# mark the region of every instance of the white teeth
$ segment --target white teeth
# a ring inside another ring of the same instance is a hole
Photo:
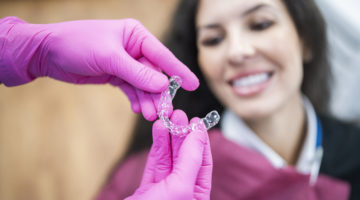
[[[262,73],[260,74],[252,75],[241,78],[233,81],[233,85],[236,87],[242,87],[249,86],[262,83],[263,82],[268,80],[270,76],[270,74],[268,73]]]

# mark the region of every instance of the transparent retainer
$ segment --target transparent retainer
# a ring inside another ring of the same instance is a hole
[[[220,120],[220,116],[216,110],[209,112],[205,117],[198,121],[194,123],[190,123],[190,124],[186,126],[182,125],[177,125],[170,121],[168,112],[173,99],[177,91],[180,87],[182,83],[181,77],[176,76],[172,76],[170,79],[170,84],[168,90],[164,91],[161,95],[160,102],[158,106],[158,114],[159,118],[163,121],[164,125],[168,128],[171,134],[181,136],[185,136],[188,132],[198,130],[207,130],[211,128],[217,124]]]

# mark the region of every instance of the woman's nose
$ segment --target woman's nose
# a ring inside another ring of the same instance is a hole
[[[246,60],[254,56],[256,52],[252,40],[240,34],[234,34],[230,36],[229,35],[228,46],[228,59],[229,63],[233,65],[237,65],[241,64]]]

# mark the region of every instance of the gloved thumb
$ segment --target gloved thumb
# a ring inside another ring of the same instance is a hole
[[[203,131],[193,131],[187,135],[181,146],[179,150],[178,158],[178,162],[174,165],[173,171],[171,175],[176,176],[182,180],[187,184],[194,185],[200,168],[202,164],[203,158],[203,152],[205,147],[207,143],[207,132]]]
[[[160,181],[164,177],[170,174],[171,168],[171,153],[170,136],[167,128],[162,124],[164,123],[160,120],[155,121],[152,129],[153,133],[153,144],[150,150],[144,172],[142,180],[141,185],[145,185],[150,183],[154,183]]]

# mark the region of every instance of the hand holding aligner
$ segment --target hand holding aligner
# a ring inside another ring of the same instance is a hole
[[[170,79],[170,84],[168,90],[164,91],[161,96],[160,102],[158,106],[158,114],[159,118],[163,121],[164,125],[168,128],[171,134],[181,136],[185,136],[189,131],[200,130],[207,130],[211,128],[217,124],[220,120],[220,116],[216,110],[209,112],[205,117],[198,121],[190,124],[186,126],[181,125],[177,125],[171,122],[168,116],[168,111],[171,103],[177,91],[180,87],[182,83],[181,77],[176,76],[172,76]]]

